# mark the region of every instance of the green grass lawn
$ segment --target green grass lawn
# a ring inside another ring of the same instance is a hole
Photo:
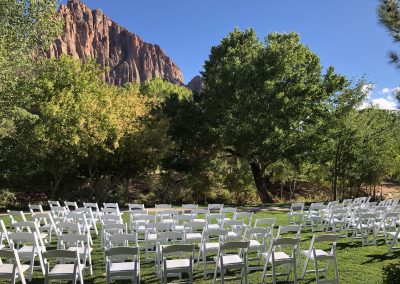
[[[384,265],[393,262],[398,262],[400,259],[400,251],[395,251],[389,254],[385,254],[387,246],[384,242],[383,237],[379,237],[378,246],[361,246],[361,242],[357,240],[352,243],[350,238],[342,238],[338,241],[337,250],[337,260],[339,269],[340,283],[381,283],[381,270]],[[92,277],[87,272],[84,277],[85,283],[105,283],[105,265],[103,262],[103,252],[100,246],[99,237],[94,237],[94,245],[92,257],[94,272]],[[145,284],[160,283],[156,276],[154,262],[148,262],[142,261],[141,266],[141,283]],[[276,218],[277,220],[275,224],[276,228],[280,225],[287,224],[287,219],[286,212],[276,211],[259,211],[254,213],[253,222],[257,218]],[[199,269],[195,269],[195,283],[211,283],[213,275],[209,274],[207,278],[203,278],[202,265],[200,265]],[[313,234],[308,230],[302,231],[301,238],[301,249],[308,249],[309,244]],[[249,274],[249,283],[259,283],[262,271],[251,271]],[[315,275],[311,274],[306,274],[306,278],[297,283],[315,283]],[[39,270],[36,270],[32,283],[43,283],[43,278]],[[272,283],[272,278],[267,276],[264,283]],[[124,220],[128,223],[128,214],[124,214]],[[298,277],[301,274],[302,266],[298,268]],[[8,225],[8,217],[2,217]],[[283,277],[281,283],[285,283]],[[142,253],[142,258],[144,257],[144,253]],[[311,264],[308,269],[312,268]],[[257,263],[250,263],[254,265]],[[210,264],[209,268],[212,268]]]

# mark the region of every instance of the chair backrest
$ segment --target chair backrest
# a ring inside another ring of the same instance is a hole
[[[116,224],[114,223],[122,224],[123,222],[121,216],[119,215],[107,214],[109,215],[105,215],[101,216],[101,222],[103,225],[106,224]]]
[[[269,254],[271,254],[271,252],[274,259],[274,253],[277,249],[280,251],[282,247],[289,248],[291,251],[290,257],[295,259],[295,257],[296,251],[299,245],[299,239],[297,238],[276,238],[278,239],[274,239],[271,243]]]
[[[75,211],[78,207],[77,202],[64,201],[64,205],[68,212],[69,211]]]
[[[61,206],[60,202],[58,201],[56,201],[48,200],[48,204],[50,207],[50,208],[54,206]]]
[[[19,211],[7,210],[7,213],[10,219],[11,223],[14,223],[22,221],[27,221],[25,216],[23,212],[21,211]]]
[[[63,258],[74,259],[74,258],[79,259],[79,254],[77,251],[65,250],[57,249],[53,249],[55,250],[48,250],[45,252],[43,252],[43,257],[47,259],[59,258]]]
[[[276,218],[258,218],[260,219],[256,219],[255,222],[254,227],[259,227],[270,228],[272,233],[274,225],[276,221]]]
[[[168,231],[170,230],[172,224],[169,223],[155,222],[154,223],[150,223],[146,224],[146,229],[145,227],[146,232],[151,233],[158,233]]]
[[[145,209],[145,208],[144,204],[130,204],[132,203],[128,204],[128,207],[129,211],[133,211],[140,210],[144,211]]]
[[[32,247],[32,251],[40,251],[45,250],[45,247],[41,246],[38,239],[36,232],[28,233],[30,232],[14,232],[16,233],[11,233],[9,234],[10,246],[15,249],[15,246],[19,247],[25,245],[33,246]]]
[[[84,202],[83,205],[83,206],[87,208],[91,208],[94,214],[100,214],[100,210],[98,204],[96,203],[88,203]],[[96,217],[98,217],[97,215]]]
[[[8,280],[15,281],[11,283],[17,283],[15,282],[18,278],[24,284],[26,284],[25,276],[24,275],[18,253],[16,249],[6,249],[2,248],[4,249],[0,249],[0,265],[5,262],[12,263],[13,263],[13,267],[11,271],[10,272],[6,271],[8,270],[2,271],[0,279],[1,278],[5,278],[6,277],[10,279]],[[6,262],[5,259],[9,259]]]
[[[106,208],[111,208],[118,209],[119,211],[119,207],[118,203],[103,203],[103,207]]]
[[[292,203],[291,206],[290,210],[291,212],[298,211],[302,212],[304,208],[304,203],[300,202],[296,203]]]
[[[114,234],[110,235],[108,240],[109,242],[109,247],[115,247],[120,246],[129,247],[133,247],[137,245],[137,238],[136,234],[131,234],[124,233],[120,234]]]
[[[246,226],[251,226],[253,214],[253,212],[236,212],[234,216],[234,219],[237,220],[243,220]]]
[[[20,221],[22,222],[17,222],[12,225],[16,228],[16,232],[20,232],[35,233],[38,239],[39,243],[39,244],[41,247],[45,247],[43,239],[41,236],[39,228],[37,221]]]
[[[182,231],[166,231],[164,232],[159,232],[157,235],[157,242],[161,244],[175,244],[179,242],[182,242],[184,238],[184,232]]]
[[[62,206],[57,206],[55,205],[51,207],[51,212],[53,216],[53,218],[56,217],[62,217],[66,215],[67,211],[67,209],[66,208]]]
[[[239,235],[241,234],[245,226],[243,220],[227,220],[223,221],[223,228],[236,233]]]
[[[182,204],[182,211],[187,212],[185,211],[190,211],[194,209],[198,209],[198,205],[196,204]]]
[[[235,241],[231,242],[226,242],[220,245],[220,250],[226,251],[240,249],[247,249],[249,245],[249,242],[247,241]]]
[[[121,263],[121,260],[125,260],[137,261],[137,263],[140,259],[140,250],[138,246],[133,247],[127,246],[123,246],[119,247],[113,247],[106,250],[105,249],[105,254],[106,260],[110,260],[112,262],[114,259]],[[136,265],[135,269],[137,272],[138,268]]]
[[[295,234],[296,236],[296,238],[300,238],[300,235],[302,226],[300,225],[282,225],[278,227],[277,237],[275,238],[279,238],[284,234]]]
[[[219,211],[225,206],[222,204],[208,204],[208,209],[209,211],[213,210],[217,210]]]
[[[225,207],[220,209],[220,213],[223,214],[231,213],[233,215],[236,213],[237,209],[236,207]]]
[[[158,209],[171,209],[172,207],[172,205],[170,204],[155,204],[155,208],[157,212]]]
[[[90,242],[89,237],[86,233],[85,235],[81,234],[64,234],[59,237],[57,245],[58,249],[66,249],[70,247],[80,247],[85,248],[88,250],[90,247]]]
[[[42,206],[43,205],[29,204],[28,206],[31,214],[38,213],[42,213],[44,212]]]
[[[193,208],[192,213],[196,218],[201,216],[198,215],[203,215],[205,220],[205,216],[211,213],[210,212],[208,209],[198,208],[199,209],[194,209]]]
[[[206,224],[205,222],[201,221],[188,221],[185,225],[185,231],[188,232],[194,232],[201,231],[205,228]]]
[[[212,237],[216,238],[216,240],[220,242],[224,242],[228,234],[228,230],[222,229],[204,229],[203,232],[202,236],[203,236],[202,240],[203,242],[207,242],[211,240]]]
[[[55,224],[57,229],[58,235],[67,234],[81,234],[81,228],[78,223],[64,222],[59,222]]]
[[[103,218],[105,215],[115,215],[119,216],[120,214],[120,213],[119,209],[111,207],[105,207],[101,209],[101,213],[103,214]]]

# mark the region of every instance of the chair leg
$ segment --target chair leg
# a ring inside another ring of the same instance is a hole
[[[218,265],[216,264],[214,272],[213,282],[211,283],[215,284],[216,282],[218,269]]]
[[[294,280],[294,284],[297,284],[297,270],[296,263],[295,260],[293,266]]]
[[[207,262],[206,255],[206,251],[203,251],[203,269],[204,267],[203,274],[205,279],[207,276],[207,264],[206,260]]]
[[[301,279],[304,279],[306,273],[309,260],[309,259],[308,255],[305,261],[301,277]]]
[[[248,284],[248,278],[247,265],[245,265],[245,267],[243,269],[244,273],[245,283],[243,284]]]
[[[334,256],[333,261],[335,272],[336,283],[339,283],[339,276],[337,264],[336,260],[336,256]]]
[[[268,262],[266,261],[264,265],[263,273],[262,274],[261,279],[261,283],[265,282],[264,281],[267,270],[267,268]]]
[[[316,282],[319,283],[319,276],[318,263],[316,259],[314,257],[314,267],[316,279]]]
[[[224,284],[225,271],[226,270],[222,268],[224,267],[220,267],[220,272],[221,280],[221,284]]]
[[[272,263],[272,278],[273,284],[276,284],[276,275],[275,266],[273,262]]]

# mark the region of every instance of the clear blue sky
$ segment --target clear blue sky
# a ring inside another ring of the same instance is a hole
[[[388,102],[380,100],[383,104],[394,101],[390,96],[390,90],[400,85],[400,72],[396,71],[388,62],[387,54],[388,50],[397,48],[385,30],[378,23],[376,12],[378,0],[305,0],[301,1],[291,0],[203,0],[199,1],[187,0],[176,0],[172,1],[158,0],[149,1],[123,0],[83,0],[91,9],[99,8],[115,21],[138,35],[147,42],[159,44],[162,48],[182,70],[186,82],[199,73],[210,52],[210,47],[218,44],[220,40],[236,27],[243,29],[253,27],[261,39],[270,32],[298,32],[303,43],[319,55],[323,66],[333,65],[339,73],[345,74],[350,78],[357,79],[363,77],[375,85],[370,100],[386,99]]]

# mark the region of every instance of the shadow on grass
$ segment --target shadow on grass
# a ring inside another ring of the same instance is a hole
[[[390,260],[398,260],[400,257],[400,251],[392,251],[391,253],[375,254],[370,254],[366,256],[370,258],[370,259],[362,263],[363,264],[365,264],[379,262]]]

